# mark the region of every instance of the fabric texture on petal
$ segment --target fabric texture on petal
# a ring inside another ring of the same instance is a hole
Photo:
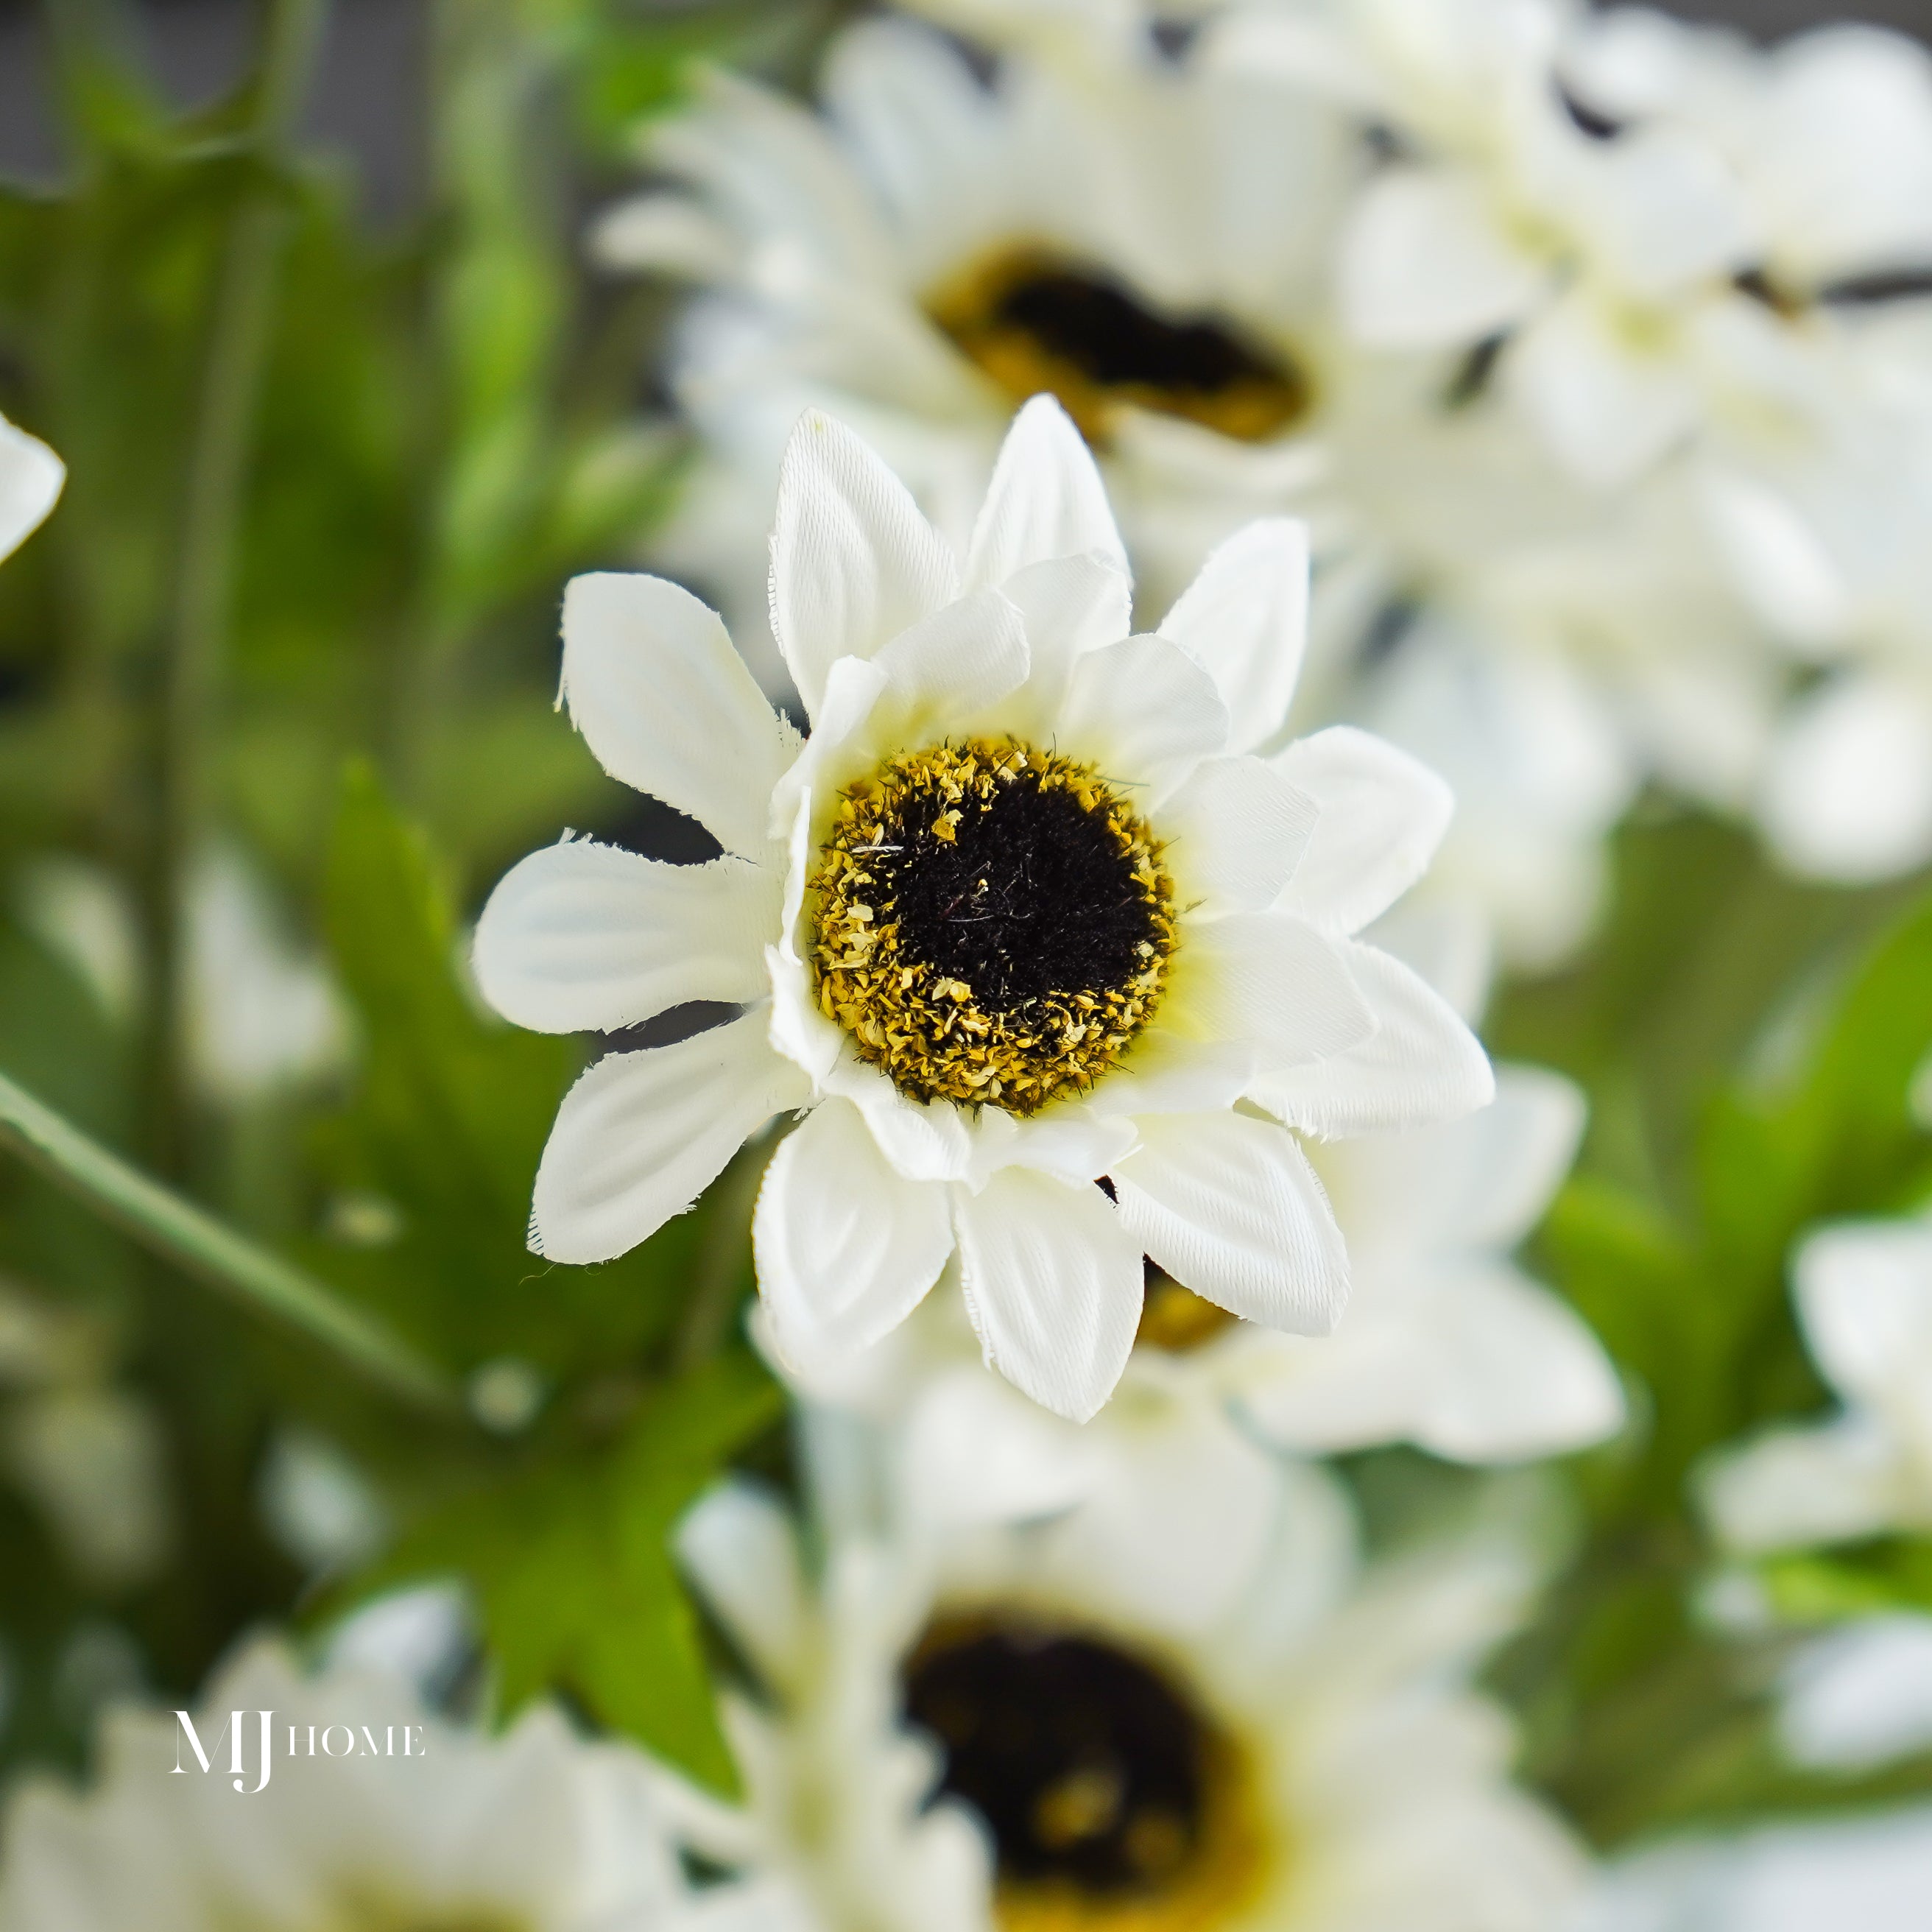
[[[771,545],[770,608],[773,630],[808,712],[816,718],[830,668],[842,656],[869,659],[892,638],[951,601],[958,590],[958,563],[950,547],[925,519],[904,485],[880,458],[846,426],[814,410],[802,417],[785,450]]]
[[[1349,1267],[1343,1240],[1322,1186],[1292,1132],[1274,1123],[1232,1112],[1154,1117],[1142,1122],[1142,1146],[1112,1172],[1122,1225],[1145,1252],[1184,1286],[1231,1312],[1268,1328],[1304,1334],[1328,1334],[1347,1301]]]
[[[554,1261],[584,1263],[608,1260],[638,1245],[671,1218],[687,1210],[749,1135],[777,1112],[807,1100],[809,1085],[796,1067],[770,1048],[766,1012],[756,1008],[728,1023],[673,1045],[608,1056],[585,1072],[565,1096],[538,1167],[532,1215],[532,1250]]]
[[[1371,1036],[1336,1053],[1297,1066],[1264,1072],[1249,1090],[1256,1102],[1302,1130],[1320,1136],[1343,1136],[1415,1127],[1458,1118],[1486,1105],[1495,1096],[1495,1079],[1486,1054],[1462,1017],[1409,968],[1376,948],[1341,941],[1347,970],[1374,1017]]]
[[[1268,1073],[1327,1058],[1368,1042],[1376,1029],[1376,1016],[1345,960],[1341,946],[1300,921],[1274,913],[1234,914],[1190,928],[1174,961],[1166,1018],[1203,1039],[1250,1045]]]
[[[1158,636],[1138,636],[1082,656],[1074,664],[1054,734],[1057,749],[1094,763],[1110,783],[1137,788],[1137,802],[1145,809],[1155,809],[1202,760],[1224,749],[1227,735],[1226,711],[1209,676],[1178,646]]]
[[[1303,858],[1320,815],[1315,802],[1258,758],[1235,758],[1204,760],[1168,801],[1162,811],[1161,830],[1167,864],[1183,883],[1180,898],[1209,916],[1227,911],[1265,910],[1276,902]]]
[[[796,734],[773,713],[715,613],[681,587],[650,575],[604,573],[578,576],[565,591],[561,698],[598,760],[613,777],[696,818],[730,851],[754,859],[766,852],[770,794],[798,750]]]
[[[1017,413],[1000,450],[969,548],[965,582],[971,590],[996,588],[1027,566],[1057,557],[1097,555],[1130,578],[1126,552],[1094,460],[1064,410],[1052,397],[1036,396]]]
[[[1070,1185],[1029,1169],[1000,1171],[979,1194],[954,1190],[954,1215],[966,1305],[988,1363],[1042,1406],[1074,1421],[1085,1421],[1102,1406],[1118,1383],[1133,1345],[1143,1295],[1142,1250],[1123,1229],[1112,1205],[1096,1186]]]
[[[1229,714],[1229,750],[1248,752],[1273,738],[1285,723],[1299,675],[1306,641],[1309,595],[1309,539],[1306,524],[1283,518],[1260,520],[1238,532],[1214,550],[1160,626],[1160,633],[1178,644],[1212,676]]]
[[[1372,734],[1348,726],[1334,726],[1294,742],[1270,760],[1274,770],[1316,803],[1320,815],[1281,905],[1328,932],[1354,933],[1382,914],[1424,874],[1447,829],[1454,806],[1449,786],[1420,761]]]
[[[763,947],[778,928],[782,883],[777,874],[730,855],[703,865],[670,865],[589,840],[572,840],[529,855],[500,881],[478,922],[472,954],[478,986],[493,1007],[516,1024],[539,1031],[616,1030],[687,1001],[750,1002],[767,990]]]
[[[854,1351],[869,1346],[903,1321],[936,1282],[954,1245],[946,1187],[941,1182],[904,1180],[884,1161],[864,1117],[849,1100],[823,1101],[780,1145],[766,1171],[753,1222],[759,1286],[771,1318],[772,1338],[782,1354]]]

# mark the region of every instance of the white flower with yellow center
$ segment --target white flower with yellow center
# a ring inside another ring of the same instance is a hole
[[[1536,1069],[1503,1068],[1494,1105],[1469,1119],[1408,1135],[1371,1136],[1313,1150],[1352,1257],[1351,1302],[1334,1335],[1316,1342],[1244,1324],[1153,1270],[1133,1352],[1114,1401],[1081,1428],[1042,1414],[977,1364],[971,1333],[954,1304],[939,1298],[874,1348],[801,1378],[812,1400],[865,1416],[894,1443],[893,1479],[928,1515],[960,1524],[1056,1518],[1042,1542],[1098,1576],[1121,1576],[1144,1604],[1184,1603],[1206,1615],[1250,1583],[1282,1484],[1303,1490],[1307,1480],[1278,1453],[1320,1455],[1404,1440],[1466,1463],[1511,1462],[1571,1451],[1604,1438],[1621,1424],[1624,1403],[1613,1368],[1583,1323],[1509,1258],[1539,1218],[1573,1156],[1582,1120],[1582,1099],[1566,1081]]]
[[[1532,1932],[1556,1924],[1580,1886],[1583,1861],[1554,1820],[1508,1783],[1508,1729],[1500,1712],[1466,1688],[1467,1672],[1520,1611],[1522,1578],[1508,1559],[1470,1551],[1361,1576],[1346,1544],[1316,1562],[1291,1528],[1251,1592],[1210,1624],[1184,1634],[1113,1582],[1063,1570],[1043,1576],[1030,1536],[1010,1530],[934,1551],[912,1525],[877,1539],[835,1534],[815,1589],[790,1526],[775,1506],[741,1487],[712,1498],[687,1524],[682,1546],[698,1586],[761,1679],[764,1698],[734,1700],[729,1714],[748,1787],[743,1813],[684,1802],[698,1849],[720,1862],[782,1874],[839,1925],[1036,1932],[1356,1932],[1428,1924],[1448,1932]],[[918,1765],[938,1798],[922,1822],[965,1866],[978,1838],[980,1882],[958,1879],[936,1915],[898,1858],[855,1856],[869,1820],[911,1812],[922,1787],[890,1786],[878,1768],[887,1750],[908,1781]]]
[[[1489,1064],[1462,1019],[1414,973],[1354,935],[1421,872],[1449,812],[1446,790],[1420,766],[1362,733],[1338,729],[1252,756],[1280,728],[1298,667],[1306,586],[1303,533],[1286,522],[1255,525],[1218,550],[1154,634],[1131,636],[1124,554],[1092,459],[1060,410],[1042,398],[1018,417],[963,560],[864,444],[827,418],[807,417],[788,456],[772,548],[772,619],[814,727],[805,745],[761,697],[718,619],[685,591],[647,576],[579,578],[566,598],[563,696],[607,770],[699,820],[726,850],[709,865],[675,867],[580,840],[533,854],[500,883],[478,922],[475,961],[483,992],[510,1018],[545,1030],[619,1029],[692,1000],[740,1002],[742,1016],[679,1044],[609,1055],[566,1096],[536,1178],[532,1245],[556,1260],[591,1262],[622,1253],[689,1205],[746,1138],[778,1112],[809,1110],[770,1161],[755,1217],[759,1280],[778,1351],[798,1358],[866,1347],[903,1321],[951,1263],[988,1361],[1045,1406],[1084,1419],[1106,1400],[1133,1346],[1144,1253],[1215,1304],[1268,1327],[1325,1333],[1346,1298],[1346,1249],[1298,1136],[1345,1135],[1456,1116],[1491,1097]]]
[[[108,1717],[94,1787],[83,1794],[36,1782],[15,1791],[0,1852],[0,1925],[13,1932],[695,1932],[699,1926],[789,1932],[806,1923],[776,1887],[728,1888],[702,1898],[686,1882],[646,1762],[628,1748],[584,1742],[553,1712],[536,1712],[498,1740],[435,1718],[398,1678],[340,1667],[310,1677],[274,1644],[256,1644],[218,1675],[191,1718],[212,1768],[204,1774],[173,1714],[121,1710]],[[240,1711],[245,1778],[229,1775],[232,1744],[222,1734]],[[259,1790],[261,1711],[272,1712],[270,1781]],[[309,1754],[310,1729],[338,1755]]]
[[[681,409],[699,431],[700,461],[656,554],[680,575],[716,586],[748,653],[769,685],[781,676],[757,624],[763,587],[743,568],[770,517],[781,448],[802,408],[817,406],[853,424],[884,453],[939,527],[963,544],[1011,412],[1036,392],[1056,394],[1100,454],[1145,594],[1163,608],[1230,531],[1304,494],[1323,466],[1309,439],[1346,380],[1327,293],[1334,226],[1363,164],[1360,142],[1342,116],[1312,98],[1294,103],[1211,61],[1156,57],[1138,5],[1041,9],[1036,22],[1066,58],[1010,59],[988,82],[938,33],[906,20],[866,20],[837,36],[824,67],[822,114],[725,75],[706,76],[692,108],[651,130],[647,157],[677,182],[614,209],[598,231],[599,251],[613,264],[686,276],[706,291],[681,331],[670,374]]]
[[[1813,1234],[1797,1252],[1794,1292],[1801,1327],[1814,1362],[1844,1405],[1839,1414],[1819,1424],[1779,1428],[1714,1460],[1701,1478],[1702,1501],[1720,1539],[1741,1553],[1846,1541],[1892,1531],[1932,1528],[1932,1222],[1912,1220],[1845,1223]]]

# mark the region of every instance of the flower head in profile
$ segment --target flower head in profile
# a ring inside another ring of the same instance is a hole
[[[1015,421],[965,557],[956,556],[879,459],[838,423],[808,414],[788,453],[772,540],[772,620],[813,726],[805,742],[767,706],[716,616],[676,586],[646,576],[579,578],[566,599],[563,690],[574,721],[611,773],[698,819],[725,849],[708,865],[676,867],[581,840],[533,854],[497,886],[476,935],[479,983],[508,1018],[546,1030],[619,1029],[693,1000],[739,1003],[740,1016],[689,1040],[601,1060],[566,1096],[536,1182],[532,1244],[553,1259],[589,1263],[622,1253],[689,1205],[748,1136],[780,1112],[804,1114],[767,1169],[754,1224],[760,1284],[778,1351],[795,1358],[863,1348],[896,1327],[950,1268],[988,1361],[1046,1407],[1083,1419],[1107,1400],[1134,1345],[1145,1255],[1215,1305],[1268,1327],[1325,1333],[1347,1294],[1345,1244],[1299,1141],[1451,1117],[1491,1097],[1490,1066],[1462,1020],[1416,974],[1352,936],[1413,882],[1442,830],[1449,801],[1432,775],[1366,734],[1339,729],[1256,756],[1281,730],[1299,664],[1306,589],[1304,532],[1282,520],[1252,525],[1220,548],[1154,634],[1132,635],[1124,554],[1090,456],[1058,406],[1040,398]]]

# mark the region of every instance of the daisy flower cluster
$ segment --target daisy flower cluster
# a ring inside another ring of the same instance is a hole
[[[74,174],[0,200],[0,404],[50,436],[0,430],[0,1932],[1681,1932],[1920,1928],[1932,1869],[1932,50],[1880,27],[1822,22],[1781,40],[1585,0],[902,0],[894,8],[452,1],[440,11],[423,218],[374,239],[302,145],[321,8],[266,0],[257,68],[230,101],[178,117],[76,10],[58,10]]]

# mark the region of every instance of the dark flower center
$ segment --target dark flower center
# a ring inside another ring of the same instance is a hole
[[[1084,766],[1013,742],[974,740],[899,755],[846,794],[811,881],[818,909],[813,951],[821,1008],[854,1034],[862,1053],[917,1099],[992,1103],[1029,1113],[1063,1088],[1087,1086],[1118,1058],[1158,1000],[1173,942],[1170,886],[1147,829],[1122,798]]]
[[[928,302],[932,319],[964,353],[1018,400],[1045,390],[1058,397],[1090,442],[1104,442],[1117,405],[1129,404],[1195,422],[1234,439],[1258,442],[1282,431],[1306,412],[1311,399],[1306,376],[1284,356],[1256,342],[1228,320],[1208,314],[1163,315],[1110,272],[1073,263],[1038,248],[1009,249],[944,286]]]
[[[1103,1923],[1211,1926],[1249,1894],[1258,1868],[1258,1839],[1246,1810],[1246,1784],[1234,1746],[1157,1666],[1105,1637],[1016,1622],[974,1621],[937,1625],[915,1652],[904,1678],[907,1716],[938,1736],[945,1754],[943,1790],[972,1807],[985,1821],[998,1854],[1001,1920],[1011,1932],[1039,1925]]]

